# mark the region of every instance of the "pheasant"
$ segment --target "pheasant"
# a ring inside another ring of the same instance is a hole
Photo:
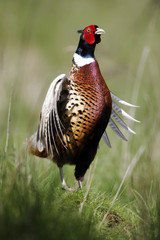
[[[30,153],[39,157],[51,159],[58,166],[63,190],[64,189],[71,190],[66,184],[63,174],[62,168],[64,164],[68,164],[75,165],[75,177],[78,182],[79,188],[81,189],[85,174],[96,154],[101,137],[110,148],[111,146],[108,136],[105,130],[108,124],[123,140],[127,140],[117,126],[115,122],[117,122],[125,129],[134,134],[135,132],[129,128],[125,122],[121,119],[120,115],[130,119],[130,120],[139,122],[126,113],[116,102],[132,107],[137,107],[124,101],[123,101],[110,91],[101,74],[98,63],[94,55],[95,47],[101,40],[101,35],[105,33],[105,31],[96,25],[90,25],[77,32],[81,34],[77,49],[73,56],[72,65],[69,76],[68,78],[64,73],[54,79],[50,86],[43,104],[38,128],[37,132],[32,135],[28,140],[28,149]]]

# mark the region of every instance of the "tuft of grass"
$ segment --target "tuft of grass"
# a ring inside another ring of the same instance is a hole
[[[3,174],[1,178],[0,199],[0,239],[24,239],[28,238],[37,239],[54,239],[52,238],[61,239],[80,239],[84,238],[93,239],[109,239],[106,237],[111,235],[112,229],[116,228],[116,236],[122,235],[125,240],[129,234],[129,228],[132,227],[132,223],[127,221],[126,220],[121,211],[120,205],[117,203],[115,208],[108,217],[107,222],[103,227],[103,231],[98,231],[97,226],[112,198],[108,198],[96,193],[92,188],[85,199],[85,203],[83,207],[83,211],[79,215],[79,210],[85,196],[85,190],[73,193],[61,191],[59,178],[55,173],[55,169],[53,165],[48,168],[48,164],[38,162],[38,160],[33,158],[29,159],[28,158],[25,152],[21,152],[21,156],[18,156],[18,162],[15,162],[13,150],[8,150],[8,154],[4,153],[5,166],[3,166]],[[24,163],[22,158],[26,160]]]

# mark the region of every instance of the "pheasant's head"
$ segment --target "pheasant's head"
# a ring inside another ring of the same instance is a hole
[[[84,57],[89,56],[94,57],[94,52],[96,44],[98,44],[101,40],[101,34],[104,34],[105,32],[104,30],[100,28],[96,25],[89,25],[82,30],[78,30],[78,34],[79,33],[81,34],[79,43],[78,47],[76,51],[76,53]]]
[[[98,25],[90,25],[86,27],[82,30],[78,30],[78,33],[81,33],[81,38],[87,42],[89,45],[90,43],[90,45],[99,43],[101,40],[100,36],[105,33],[105,31],[97,26]]]

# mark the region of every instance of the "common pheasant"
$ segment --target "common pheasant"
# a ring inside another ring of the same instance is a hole
[[[82,182],[85,174],[96,154],[99,142],[102,137],[106,144],[111,148],[111,145],[107,134],[105,130],[108,124],[122,139],[126,140],[126,139],[115,123],[116,120],[120,125],[131,133],[136,133],[128,127],[124,121],[120,118],[119,114],[134,121],[137,121],[118,106],[116,102],[133,107],[137,107],[120,99],[109,90],[101,74],[97,60],[95,58],[94,53],[96,45],[101,41],[101,35],[105,32],[96,25],[90,25],[82,30],[77,31],[81,34],[77,50],[76,51],[73,56],[71,71],[68,78],[65,74],[61,74],[51,83],[44,102],[40,116],[40,120],[37,132],[28,139],[28,151],[34,155],[44,158],[48,158],[55,162],[59,168],[62,185],[62,188],[70,190],[67,186],[63,175],[62,168],[64,164],[71,164],[75,165],[75,177],[81,190],[82,186]]]

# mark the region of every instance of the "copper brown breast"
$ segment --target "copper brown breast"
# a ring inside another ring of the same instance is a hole
[[[71,82],[68,88],[69,92],[68,97],[69,95],[68,101],[65,107],[65,110],[62,116],[62,121],[66,129],[64,135],[66,150],[61,146],[62,153],[66,156],[63,156],[64,162],[68,162],[72,164],[76,163],[77,156],[80,155],[84,148],[87,141],[96,137],[96,125],[101,125],[98,131],[98,135],[102,135],[107,125],[110,115],[112,102],[109,90],[100,72],[98,64],[96,60],[89,64],[82,67],[76,67],[74,64],[72,67],[69,78]],[[99,141],[99,136],[96,140]]]

